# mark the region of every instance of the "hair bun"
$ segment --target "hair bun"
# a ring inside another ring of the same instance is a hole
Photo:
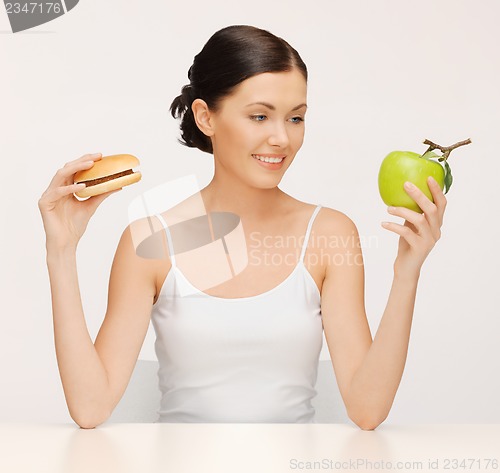
[[[181,93],[181,99],[185,107],[189,108],[194,100],[195,98],[195,92],[193,86],[190,84],[183,86]]]

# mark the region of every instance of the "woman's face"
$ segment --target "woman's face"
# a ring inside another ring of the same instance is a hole
[[[261,188],[271,188],[277,186],[283,175],[292,162],[304,140],[307,87],[305,78],[300,71],[295,69],[289,72],[262,73],[245,80],[235,89],[234,93],[222,100],[218,112],[210,112],[211,136],[216,164],[216,172],[232,174],[251,185]],[[255,156],[277,158],[285,157],[279,164],[260,162]]]

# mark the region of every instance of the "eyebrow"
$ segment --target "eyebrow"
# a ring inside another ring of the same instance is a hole
[[[257,102],[249,104],[245,107],[248,107],[254,105],[262,105],[274,111],[276,108],[271,104],[264,102]],[[294,111],[299,109],[303,107],[306,107],[307,109],[307,104],[303,103],[303,104],[298,105],[291,110]]]

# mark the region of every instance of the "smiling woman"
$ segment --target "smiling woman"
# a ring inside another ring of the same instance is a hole
[[[194,61],[188,72],[189,83],[182,88],[182,94],[175,99],[170,108],[174,118],[183,117],[180,125],[182,140],[179,141],[186,146],[198,148],[203,151],[213,153],[212,140],[196,125],[191,106],[196,98],[202,99],[211,112],[217,112],[223,103],[221,99],[229,97],[245,80],[263,73],[298,71],[302,76],[304,87],[308,77],[307,68],[297,51],[284,40],[265,30],[245,25],[234,25],[219,30],[209,39],[199,54],[195,56]],[[257,104],[253,104],[251,99],[245,106],[259,105],[275,111],[271,95],[267,103],[257,98]],[[301,106],[290,108],[292,112],[305,105],[305,99]]]
[[[47,238],[47,260],[52,292],[56,354],[67,403],[73,419],[82,427],[94,427],[107,419],[123,395],[135,365],[151,319],[155,330],[161,397],[158,422],[315,422],[313,400],[324,329],[338,386],[350,419],[363,429],[374,429],[388,414],[401,378],[407,351],[419,269],[436,240],[446,201],[439,188],[431,188],[437,206],[415,189],[410,194],[425,211],[425,216],[404,213],[419,233],[393,223],[391,230],[401,234],[394,283],[376,338],[372,341],[364,307],[364,270],[361,245],[355,224],[343,212],[294,199],[278,186],[303,145],[307,104],[307,67],[291,44],[265,30],[238,24],[216,32],[196,56],[187,74],[190,81],[169,107],[174,118],[180,118],[181,144],[214,155],[214,176],[200,193],[144,222],[145,230],[154,229],[161,255],[146,260],[136,252],[130,226],[123,231],[111,269],[107,312],[94,344],[90,338],[85,323],[76,270],[76,247],[92,215],[108,193],[79,203],[74,196],[73,174],[93,166],[101,155],[86,155],[60,168],[39,202]],[[242,242],[253,243],[227,265],[229,257],[235,255],[235,240],[219,232],[220,217],[229,214],[241,221]],[[182,249],[176,231],[178,222],[187,223],[190,230],[180,240],[192,237],[204,243],[190,253]],[[204,214],[196,219],[185,218],[194,199],[201,198]],[[198,287],[189,276],[199,281],[217,279],[217,285]],[[217,251],[200,251],[220,245],[223,263],[215,258]],[[214,274],[226,277],[209,279]]]
[[[195,121],[195,126],[211,139],[217,175],[231,168],[231,172],[236,173],[240,178],[257,186],[265,185],[269,188],[275,188],[284,173],[292,163],[303,142],[305,129],[304,125],[305,105],[295,105],[306,97],[306,84],[303,74],[295,70],[288,72],[260,73],[245,80],[213,111],[204,100],[196,98],[191,105]],[[257,96],[269,99],[272,103],[254,101]],[[259,167],[278,172],[262,174]]]

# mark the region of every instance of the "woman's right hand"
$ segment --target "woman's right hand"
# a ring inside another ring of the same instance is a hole
[[[41,214],[46,235],[46,248],[61,248],[76,247],[85,230],[91,217],[105,198],[121,189],[115,190],[80,201],[72,194],[84,188],[83,185],[73,183],[73,177],[76,172],[89,169],[93,166],[94,162],[103,158],[101,153],[87,154],[73,161],[68,162],[58,170],[47,188],[38,201],[38,206]]]

